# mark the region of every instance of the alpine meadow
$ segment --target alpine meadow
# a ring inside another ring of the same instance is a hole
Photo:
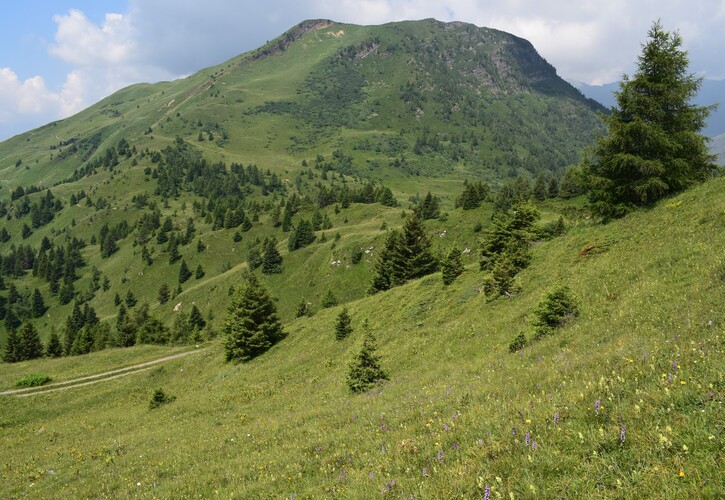
[[[582,96],[524,39],[493,29],[427,19],[368,26],[309,19],[255,50],[176,81],[132,85],[69,117],[0,142],[0,495],[4,498],[230,498],[716,498],[725,495],[723,422],[725,295],[725,180],[701,132],[712,107],[691,104],[703,81],[692,74],[681,36],[655,21],[643,40],[636,72],[622,81],[612,110]]]

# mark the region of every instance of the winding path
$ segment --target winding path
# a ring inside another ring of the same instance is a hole
[[[148,370],[159,364],[184,357],[188,355],[206,351],[206,348],[192,351],[188,351],[172,355],[146,362],[93,375],[86,376],[70,380],[49,384],[42,386],[27,388],[9,390],[0,392],[0,396],[11,395],[18,397],[25,397],[90,385],[115,379],[129,375],[140,373]]]

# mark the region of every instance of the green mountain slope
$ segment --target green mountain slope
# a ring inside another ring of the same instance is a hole
[[[490,302],[480,292],[482,274],[474,264],[448,288],[438,273],[383,293],[349,303],[355,333],[343,341],[335,341],[334,321],[340,307],[286,323],[288,337],[263,356],[243,365],[225,364],[219,346],[140,374],[93,386],[25,398],[0,398],[0,444],[4,454],[2,496],[116,496],[369,497],[382,494],[439,498],[483,496],[488,486],[492,497],[708,497],[720,495],[725,485],[717,473],[722,455],[723,307],[725,300],[725,197],[725,179],[719,178],[606,226],[579,225],[566,235],[534,246],[532,264],[517,277],[519,293]],[[580,315],[565,327],[511,355],[508,346],[520,331],[532,339],[529,317],[546,292],[561,283],[568,285],[580,302]],[[0,366],[0,384],[7,389],[22,375],[45,372],[58,380],[114,368],[117,349],[86,356]],[[367,394],[352,397],[345,386],[346,365],[358,349],[365,319],[379,340],[379,354],[391,380]],[[160,386],[177,400],[153,411],[148,408],[151,390]],[[160,355],[132,348],[137,360]]]
[[[45,341],[54,327],[61,337],[75,304],[91,307],[112,330],[128,293],[170,327],[179,311],[187,313],[195,302],[207,319],[210,333],[219,327],[230,292],[266,238],[273,238],[284,258],[283,272],[268,279],[284,320],[293,319],[298,304],[305,299],[316,312],[330,289],[341,302],[364,296],[386,229],[402,226],[401,215],[430,191],[440,199],[443,217],[428,223],[430,234],[448,234],[435,242],[441,256],[454,244],[469,249],[468,264],[477,260],[476,224],[488,224],[491,204],[476,212],[453,210],[466,181],[487,180],[495,187],[519,175],[526,182],[541,174],[547,179],[559,178],[600,129],[596,106],[563,81],[526,41],[500,31],[430,20],[369,27],[318,21],[305,22],[261,48],[178,81],[128,87],[69,119],[55,122],[0,143],[0,211],[6,233],[0,240],[4,282],[17,288],[20,299],[7,306],[8,291],[0,294],[0,346],[10,325],[31,318]],[[279,224],[288,209],[291,226],[318,218],[317,242],[300,250],[288,251],[289,228]],[[181,284],[177,281],[182,259],[198,275]],[[36,288],[48,309],[32,315],[30,303]],[[560,201],[543,208],[548,219],[558,217]],[[170,301],[158,300],[160,285],[170,288]],[[367,251],[360,264],[352,264],[352,254]],[[70,251],[76,264],[69,270],[64,255]],[[175,257],[169,237],[182,242]],[[113,250],[106,250],[104,239],[111,233]],[[160,227],[168,218],[170,229]]]

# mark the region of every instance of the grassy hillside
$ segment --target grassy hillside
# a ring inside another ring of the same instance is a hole
[[[0,398],[0,449],[4,449],[1,496],[112,496],[369,497],[381,495],[424,498],[481,497],[489,486],[492,497],[717,497],[725,488],[721,474],[723,450],[722,413],[725,280],[725,179],[719,178],[606,226],[580,224],[563,236],[535,246],[532,264],[517,277],[519,293],[489,303],[480,291],[483,275],[473,263],[449,288],[442,285],[440,273],[347,305],[353,317],[354,335],[343,341],[334,340],[334,323],[339,307],[285,323],[289,336],[264,355],[243,366],[224,363],[220,345],[212,341],[204,351],[140,374],[93,386],[23,398]],[[579,299],[581,314],[567,326],[511,355],[507,346],[520,331],[532,338],[529,316],[548,290],[566,283]],[[86,356],[0,366],[2,386],[9,389],[19,377],[41,371],[61,380],[122,365],[114,349]],[[364,319],[369,321],[391,381],[364,395],[352,396],[344,385],[348,362],[359,347]],[[151,390],[160,386],[177,400],[150,411]],[[123,352],[145,360],[162,353],[134,348]]]

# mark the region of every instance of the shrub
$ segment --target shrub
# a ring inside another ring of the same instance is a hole
[[[542,337],[551,333],[556,329],[564,326],[573,318],[579,315],[578,304],[570,289],[565,286],[560,286],[548,293],[534,311],[531,319],[531,323],[535,330],[535,335],[537,339]]]
[[[149,409],[154,409],[166,404],[173,402],[176,398],[175,396],[171,396],[165,393],[165,391],[161,388],[156,388],[152,394],[151,399],[149,403]]]
[[[54,380],[49,375],[45,374],[32,374],[21,378],[15,382],[15,387],[35,387],[44,385]]]
[[[522,349],[526,346],[527,342],[526,336],[525,336],[524,332],[520,332],[512,341],[509,345],[509,352],[512,353],[516,352]]]

